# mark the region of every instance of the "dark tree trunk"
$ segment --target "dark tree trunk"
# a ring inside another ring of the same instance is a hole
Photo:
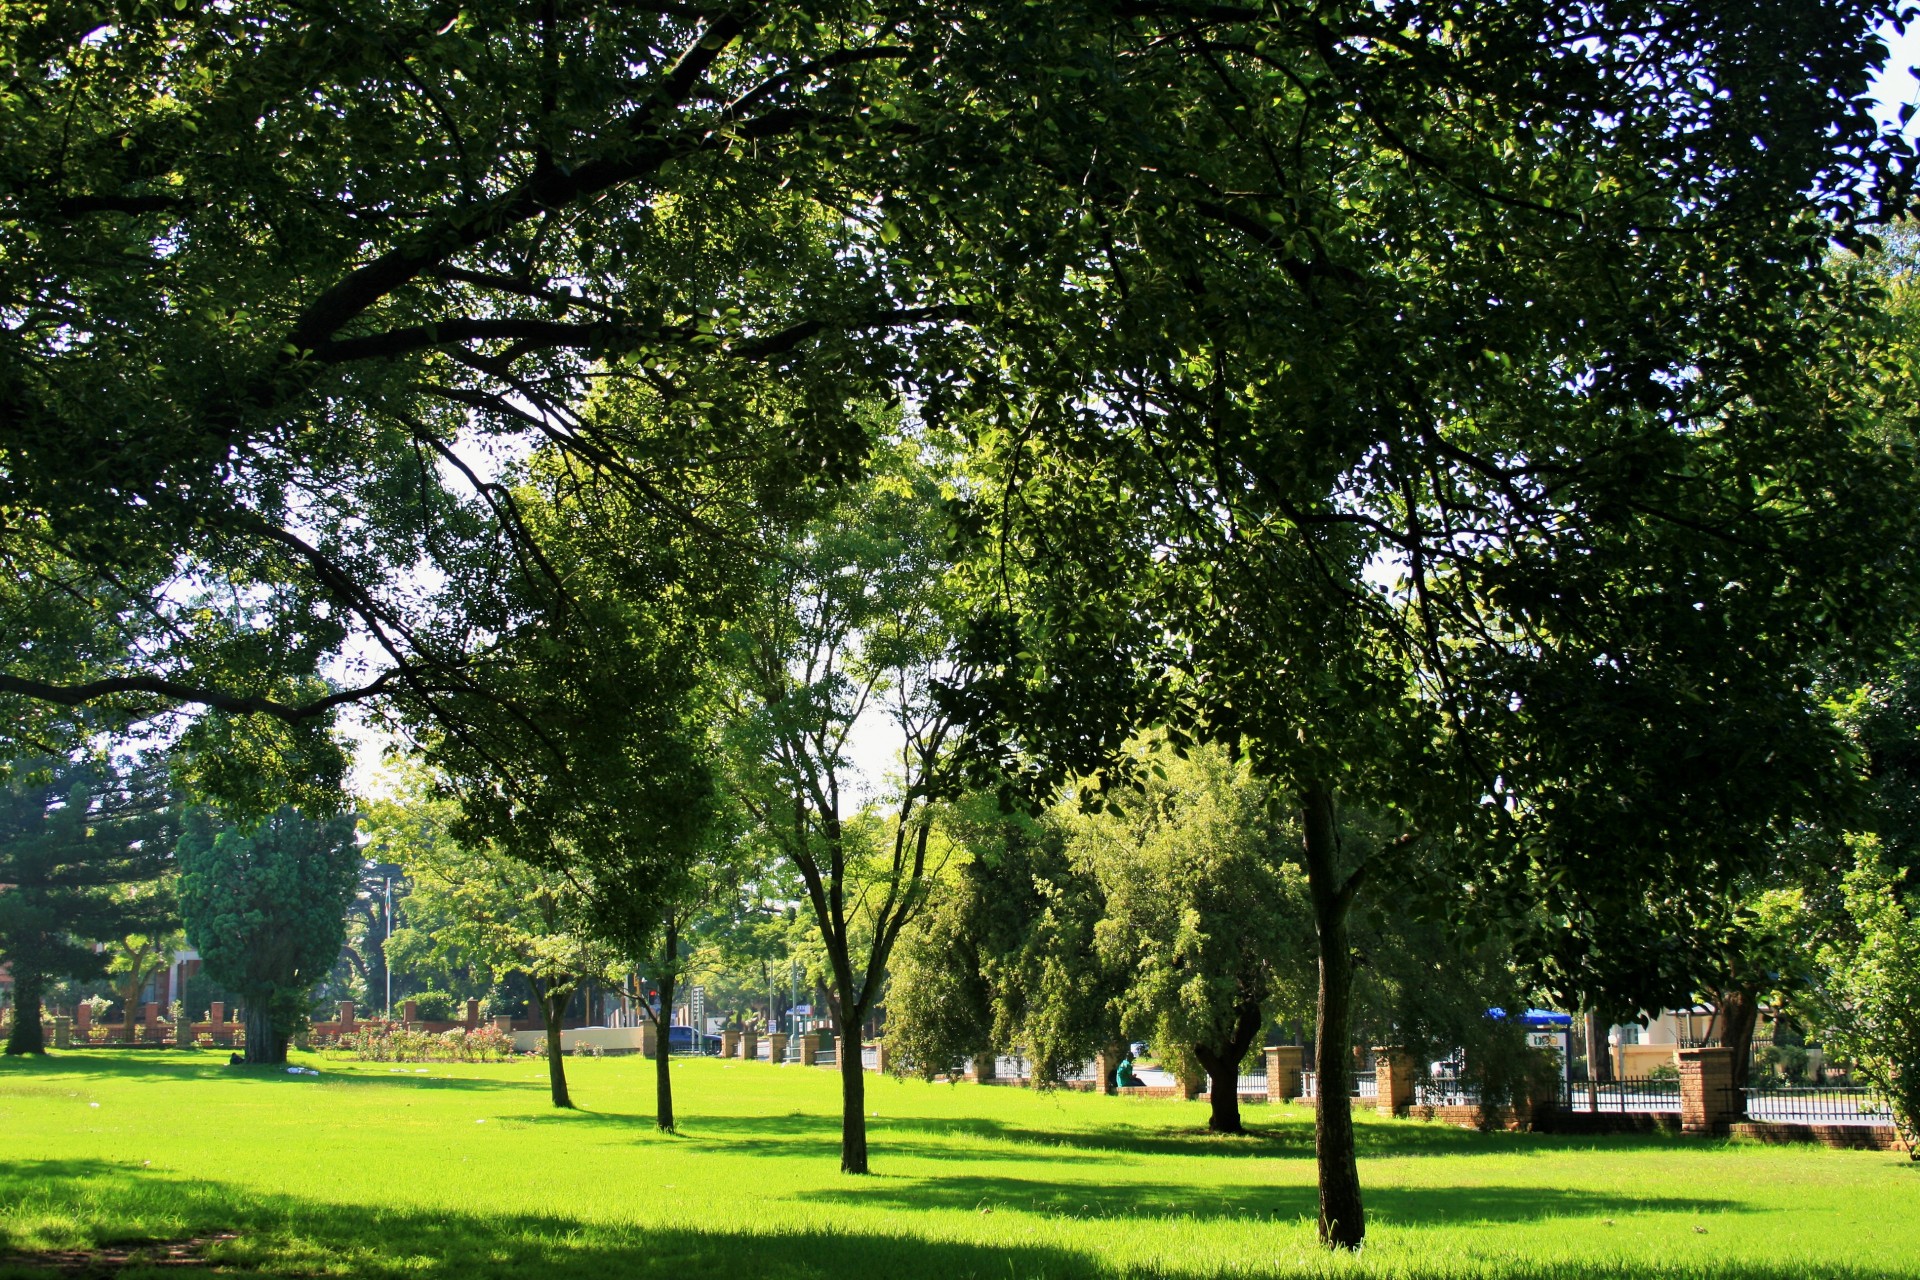
[[[46,1052],[42,1020],[42,975],[21,969],[17,965],[14,975],[14,1010],[13,1023],[5,1050],[6,1055],[42,1054]]]
[[[565,1072],[561,1032],[561,1024],[571,996],[571,988],[558,991],[550,984],[545,987],[528,974],[528,983],[534,994],[544,1025],[552,1106],[570,1109],[571,1104]]]
[[[1319,966],[1315,1060],[1318,1081],[1316,1107],[1316,1153],[1320,1202],[1319,1239],[1327,1246],[1358,1250],[1364,1240],[1365,1224],[1355,1151],[1351,1103],[1353,962],[1349,931],[1349,914],[1357,880],[1343,875],[1338,862],[1334,807],[1330,788],[1314,787],[1302,792],[1305,857],[1316,922]]]
[[[670,1040],[669,1031],[675,986],[678,932],[676,923],[670,920],[665,929],[663,952],[667,962],[662,966],[658,981],[659,1011],[657,1015],[650,1012],[656,1031],[656,1123],[659,1130],[671,1132],[676,1128],[670,1070]],[[691,1028],[694,1047],[699,1048],[703,1028]]]
[[[1709,1030],[1709,1038],[1732,1051],[1732,1095],[1729,1100],[1734,1118],[1742,1118],[1746,1115],[1745,1100],[1751,1077],[1752,1048],[1759,1014],[1759,1001],[1753,993],[1735,987],[1718,993],[1715,1014]]]
[[[841,1170],[846,1173],[863,1175],[869,1172],[864,1103],[864,1071],[862,1066],[860,1040],[856,1025],[855,1035],[842,1035],[838,1066],[841,1074],[843,1101]]]
[[[1611,1050],[1597,1012],[1590,1010],[1584,1016],[1584,1026],[1587,1044],[1588,1079],[1601,1084],[1611,1082],[1613,1078]]]
[[[287,1054],[287,1039],[277,1031],[269,1002],[261,1000],[250,1003],[244,1011],[244,1022],[246,1041],[244,1048],[244,1061],[250,1065],[276,1065],[285,1063]]]
[[[1244,1134],[1238,1094],[1238,1071],[1262,1025],[1260,1000],[1248,999],[1234,1009],[1235,1020],[1230,1040],[1224,1045],[1195,1047],[1195,1056],[1207,1070],[1211,1078],[1209,1129],[1215,1133]]]
[[[1244,1134],[1239,1103],[1237,1077],[1237,1059],[1235,1066],[1219,1066],[1203,1059],[1211,1078],[1209,1130],[1217,1133]]]

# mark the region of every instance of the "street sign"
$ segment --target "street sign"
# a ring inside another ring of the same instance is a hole
[[[794,1005],[789,1010],[789,1014],[796,1017],[812,1017],[812,1010],[810,1005]]]

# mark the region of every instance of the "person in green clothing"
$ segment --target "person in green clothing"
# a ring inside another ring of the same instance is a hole
[[[1133,1060],[1130,1056],[1124,1058],[1118,1063],[1116,1071],[1116,1085],[1120,1088],[1143,1087],[1143,1082],[1135,1075]]]

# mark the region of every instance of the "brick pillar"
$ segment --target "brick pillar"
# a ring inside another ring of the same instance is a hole
[[[67,1049],[71,1047],[72,1039],[72,1019],[65,1015],[56,1015],[53,1019],[53,1035],[54,1047],[58,1049]]]
[[[721,1034],[721,1057],[726,1058],[732,1058],[738,1056],[739,1039],[739,1032],[731,1030],[723,1030]]]
[[[790,1037],[787,1033],[775,1032],[769,1034],[768,1039],[770,1047],[770,1061],[776,1064],[784,1062]]]
[[[1411,1106],[1414,1094],[1413,1062],[1404,1049],[1393,1047],[1377,1047],[1375,1051],[1376,1067],[1376,1110],[1382,1115],[1404,1114]]]
[[[875,1072],[885,1074],[889,1069],[891,1064],[888,1048],[885,1041],[883,1039],[875,1041],[876,1055]]]
[[[417,1020],[417,1000],[409,999],[403,1002],[402,1013],[402,1025],[410,1029]]]
[[[1724,1132],[1727,1125],[1739,1112],[1732,1094],[1734,1061],[1732,1049],[1723,1047],[1703,1047],[1678,1050],[1678,1068],[1680,1076],[1681,1126],[1684,1133],[1707,1135]]]
[[[144,1002],[142,1013],[142,1025],[151,1031],[156,1028],[159,1020],[159,1003],[154,1001]]]
[[[464,1027],[469,1030],[477,1028],[480,1022],[479,1013],[480,1001],[476,998],[468,998],[465,1003],[465,1012],[463,1022]]]
[[[644,1020],[640,1026],[641,1036],[641,1052],[644,1057],[650,1059],[657,1057],[659,1049],[658,1030],[654,1023],[650,1020]]]
[[[502,1032],[510,1036],[513,1032],[511,1015],[503,1014],[495,1016],[492,1020],[495,1027]]]
[[[991,1051],[973,1056],[971,1067],[971,1076],[978,1082],[992,1081],[996,1078],[997,1064],[996,1055]]]
[[[338,1001],[338,1020],[340,1034],[351,1033],[355,1027],[355,1002],[351,1000]]]
[[[1206,1073],[1196,1068],[1190,1068],[1189,1073],[1181,1076],[1179,1081],[1185,1099],[1191,1101],[1199,1098],[1206,1088],[1207,1082]]]
[[[226,1030],[224,1025],[226,1012],[224,1002],[211,1002],[209,1014],[210,1033],[213,1037],[215,1043],[225,1043]]]
[[[92,1017],[92,1005],[83,1001],[75,1005],[75,1030],[84,1038],[91,1027]]]
[[[1287,1102],[1299,1095],[1300,1075],[1304,1061],[1304,1046],[1269,1046],[1265,1049],[1267,1070],[1267,1097],[1270,1102]]]
[[[816,1065],[820,1038],[819,1034],[810,1032],[801,1035],[800,1039],[799,1060],[802,1065],[812,1066]]]
[[[757,1030],[752,1028],[742,1030],[741,1039],[741,1059],[750,1061],[757,1059],[758,1051],[759,1034]]]

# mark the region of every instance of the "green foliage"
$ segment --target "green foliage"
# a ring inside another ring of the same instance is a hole
[[[184,947],[186,940],[184,930],[170,929],[143,933],[128,933],[112,940],[108,945],[109,961],[106,969],[122,995],[123,1017],[130,1028],[142,1012],[135,1008],[139,993],[150,978],[170,964],[174,951]],[[166,902],[173,903],[177,898],[175,886],[163,882],[141,887],[147,895],[163,895]]]
[[[949,542],[943,511],[952,494],[952,460],[935,434],[899,420],[897,408],[869,403],[861,416],[873,439],[869,473],[844,487],[814,517],[781,526],[784,544],[766,566],[756,602],[728,632],[729,666],[722,734],[732,794],[758,832],[797,872],[823,946],[833,1024],[837,1034],[855,1038],[883,990],[896,941],[924,905],[944,850],[934,843],[936,804],[952,791],[954,717],[941,686],[958,682],[950,654],[961,616],[947,577]],[[857,733],[889,746],[897,772],[863,797],[853,755]],[[867,1168],[859,1076],[849,1068],[843,1167],[858,1173]]]
[[[1144,780],[1138,793],[1116,793],[1098,814],[1079,814],[1070,801],[1054,818],[1064,828],[1067,856],[1084,865],[1099,884],[1104,905],[1093,938],[1103,968],[1126,975],[1116,1011],[1125,1036],[1149,1041],[1162,1065],[1185,1078],[1202,1072],[1231,1077],[1270,1021],[1310,1019],[1315,994],[1313,924],[1303,876],[1288,860],[1299,836],[1287,828],[1268,789],[1255,780],[1246,760],[1232,760],[1222,748],[1202,746],[1180,759],[1168,751],[1142,751]]]
[[[1904,874],[1889,866],[1876,839],[1866,836],[1855,841],[1856,862],[1842,884],[1845,916],[1840,933],[1819,950],[1825,976],[1805,1002],[1831,1059],[1842,1059],[1888,1101],[1912,1156],[1920,1161],[1920,918],[1900,893]]]
[[[249,1061],[283,1062],[288,1039],[304,1024],[311,991],[332,969],[345,937],[345,915],[362,861],[351,816],[315,820],[288,806],[246,827],[222,824],[204,810],[190,814],[178,847],[183,912],[188,933],[209,975],[240,997],[248,1015]]]
[[[604,978],[619,958],[585,931],[579,890],[569,878],[485,846],[474,848],[459,842],[452,833],[460,817],[452,802],[423,795],[418,786],[395,799],[369,803],[364,820],[372,851],[403,866],[411,884],[406,925],[396,930],[385,947],[395,968],[426,968],[434,964],[467,969],[490,983],[518,976],[532,984],[537,999],[551,993],[563,1000],[584,980]]]
[[[944,810],[941,828],[962,854],[956,869],[936,887],[928,913],[905,932],[889,1002],[888,1036],[902,1068],[929,1077],[988,1051],[1015,1052],[1026,1059],[1031,1076],[1043,1084],[1064,1079],[1121,1037],[1120,1010],[1128,974],[1096,945],[1105,902],[1104,888],[1089,862],[1069,856],[1063,825],[1052,816],[1002,809],[992,793],[972,793]]]
[[[7,8],[0,23],[16,84],[0,105],[0,288],[16,310],[0,335],[0,506],[7,510],[0,629],[22,641],[0,679],[10,725],[74,732],[82,711],[126,722],[197,705],[237,718],[198,730],[209,748],[231,734],[273,760],[326,752],[330,713],[345,701],[398,698],[421,716],[483,669],[492,636],[417,589],[416,566],[452,571],[479,551],[539,558],[538,534],[519,525],[493,475],[498,457],[553,443],[584,485],[604,487],[692,527],[706,525],[719,458],[752,474],[733,497],[781,505],[823,475],[845,475],[865,444],[841,406],[882,388],[902,360],[897,334],[928,318],[908,279],[877,262],[872,194],[911,95],[903,70],[932,71],[942,22],[898,24],[883,10],[834,3],[717,13],[559,8],[536,23],[511,4],[452,10],[375,0],[319,10],[268,0],[216,7]],[[201,751],[210,784],[276,801],[254,765]],[[649,396],[678,429],[673,444],[634,425],[625,408]],[[367,643],[344,689],[315,681],[352,636]]]
[[[107,974],[112,955],[95,950],[95,943],[133,935],[166,933],[176,921],[174,898],[162,879],[170,865],[174,813],[163,774],[150,769],[42,758],[13,761],[0,794],[0,895],[0,959],[12,972],[16,1015],[7,1053],[42,1052],[39,1018],[43,985],[57,977],[96,978]]]

